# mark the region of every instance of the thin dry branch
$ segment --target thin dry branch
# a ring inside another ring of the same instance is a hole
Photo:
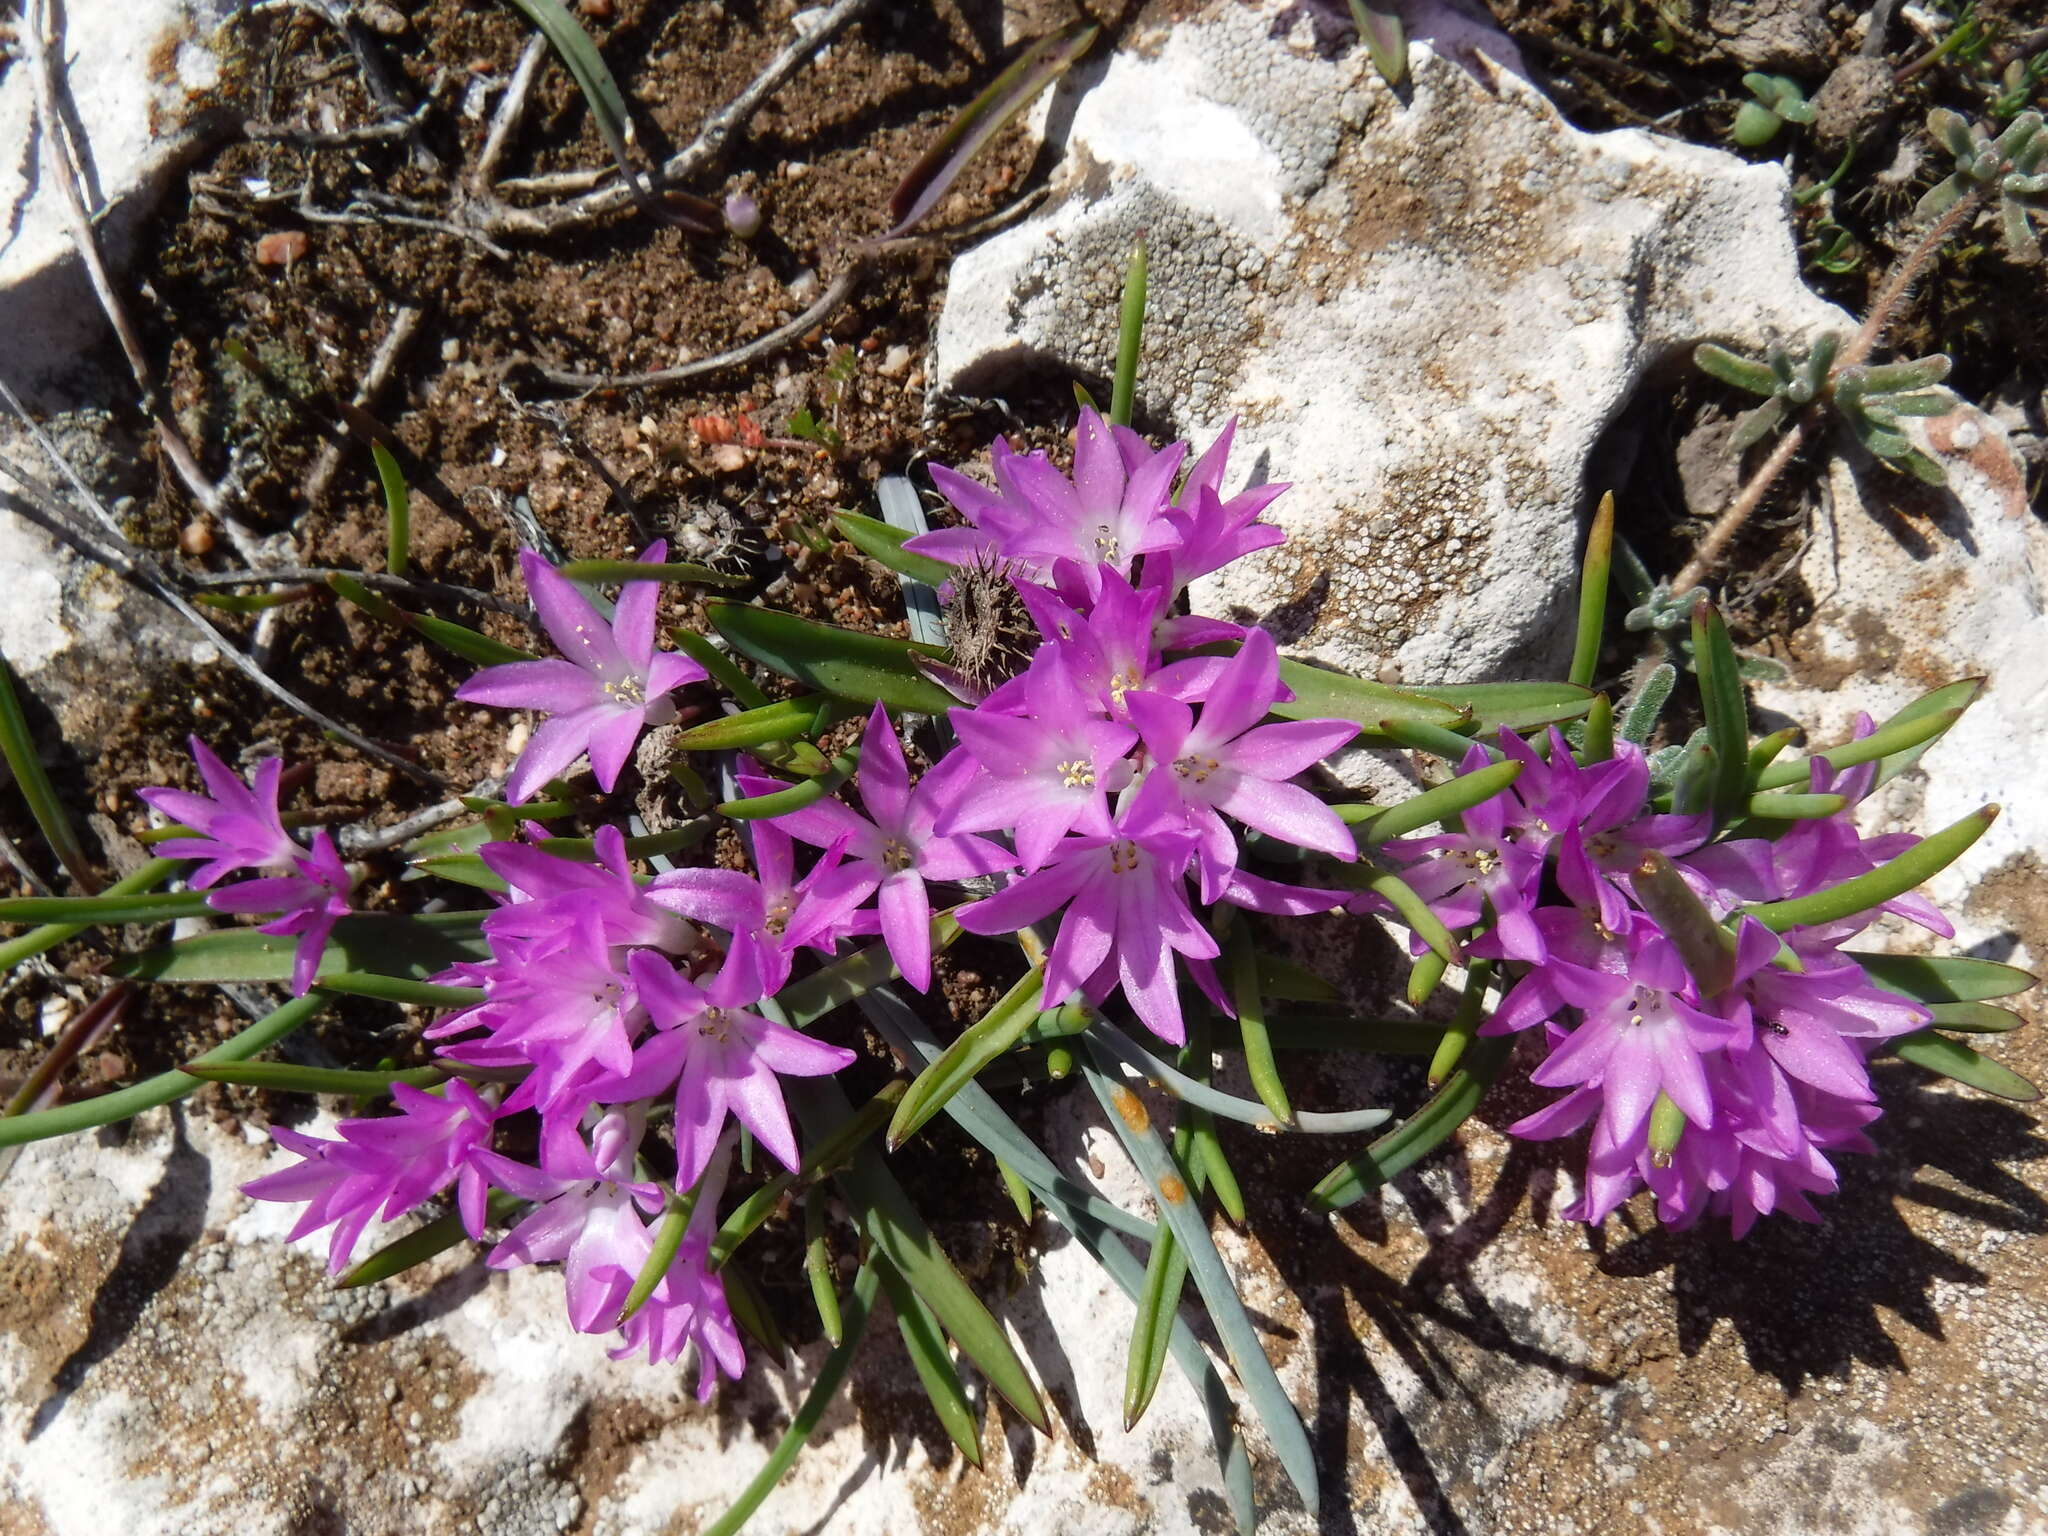
[[[110,552],[91,537],[70,537],[70,542],[174,609],[207,639],[235,667],[268,694],[316,726],[379,761],[444,791],[448,787],[439,775],[347,727],[276,681],[200,613],[181,593],[152,556],[122,539],[115,519],[44,430],[29,416],[6,382],[0,380],[0,395],[45,455],[70,485],[73,492],[128,554]],[[83,532],[62,512],[62,502],[49,487],[0,456],[0,470],[16,483],[25,498],[38,502],[46,526],[62,534]]]
[[[497,167],[507,147],[523,121],[532,90],[548,48],[546,35],[536,32],[527,42],[492,121],[484,144],[468,178],[473,191],[479,195],[487,194],[494,183]]]
[[[56,106],[63,92],[51,30],[52,16],[48,0],[34,0],[22,31],[29,62],[45,162],[63,198],[72,237],[101,306],[117,336],[165,454],[194,499],[207,511],[218,514],[224,502],[219,490],[202,471],[173,418],[102,257],[84,199],[63,112]]]

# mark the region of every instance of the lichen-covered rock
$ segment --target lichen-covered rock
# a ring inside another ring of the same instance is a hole
[[[1290,541],[1197,587],[1206,611],[1263,618],[1298,649],[1360,673],[1445,681],[1555,664],[1570,645],[1566,615],[1589,452],[1648,370],[1707,338],[1753,346],[1847,324],[1800,284],[1781,170],[1637,132],[1584,135],[1528,84],[1479,60],[1471,72],[1419,43],[1410,48],[1412,87],[1390,92],[1357,51],[1326,59],[1279,6],[1227,3],[1119,54],[1075,106],[1049,207],[958,260],[936,339],[935,389],[989,395],[1020,368],[1106,374],[1114,356],[1120,276],[1140,233],[1150,246],[1151,292],[1139,385],[1141,414],[1178,433],[1205,435],[1234,414],[1261,473],[1300,485],[1274,509]]]

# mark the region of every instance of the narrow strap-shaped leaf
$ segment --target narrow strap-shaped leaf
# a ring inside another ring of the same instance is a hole
[[[1403,691],[1459,710],[1465,721],[1463,728],[1478,736],[1491,736],[1503,729],[1526,731],[1583,717],[1595,696],[1590,689],[1565,682],[1533,681],[1527,682],[1416,685]]]
[[[1744,814],[1757,819],[1782,821],[1820,819],[1838,814],[1846,808],[1847,801],[1842,795],[1831,793],[1759,793],[1749,796],[1743,807]]]
[[[1080,1067],[1114,1131],[1155,1196],[1161,1214],[1187,1256],[1189,1269],[1228,1357],[1281,1462],[1308,1509],[1320,1508],[1319,1482],[1313,1448],[1299,1414],[1289,1400],[1263,1350],[1202,1215],[1191,1198],[1183,1172],[1176,1167],[1137,1096],[1115,1080],[1113,1060],[1093,1033],[1080,1037],[1088,1052]]]
[[[983,1461],[977,1422],[935,1316],[885,1256],[878,1253],[870,1260],[894,1309],[906,1351],[941,1425],[966,1459],[978,1469]]]
[[[0,944],[0,976],[24,961],[84,932],[91,924],[72,922],[58,922],[42,925]],[[149,861],[128,876],[108,887],[102,894],[108,898],[124,898],[138,896],[153,889],[182,867],[183,861],[158,858]]]
[[[2036,985],[2037,978],[2019,967],[1970,957],[1906,955],[1844,950],[1844,956],[1856,962],[1872,981],[1885,988],[1929,1004],[1976,1002],[2019,994]]]
[[[1119,309],[1119,336],[1112,383],[1112,400],[1109,418],[1112,425],[1130,426],[1135,401],[1135,386],[1140,357],[1148,282],[1148,252],[1142,233],[1134,243],[1126,270]]]
[[[1002,1330],[942,1251],[924,1221],[874,1148],[862,1145],[835,1178],[868,1241],[895,1265],[989,1382],[1030,1423],[1043,1432],[1047,1427],[1045,1411],[1032,1380]],[[787,1097],[808,1131],[827,1128],[848,1114],[844,1096],[829,1079],[786,1079]]]
[[[1932,1003],[1929,1008],[1934,1026],[1941,1029],[1969,1033],[2005,1033],[2019,1027],[2026,1020],[2013,1011],[1982,1002]]]
[[[1774,392],[1777,382],[1772,370],[1766,365],[1740,356],[1712,343],[1704,343],[1694,348],[1694,361],[1703,371],[1724,382],[1754,394],[1768,396]]]
[[[1738,661],[1725,624],[1717,609],[1703,599],[1693,606],[1692,635],[1708,740],[1714,752],[1714,772],[1708,796],[1718,822],[1725,822],[1739,811],[1746,796],[1746,773],[1748,757],[1747,710]]]
[[[937,587],[951,580],[956,573],[951,565],[927,556],[905,551],[902,546],[913,535],[884,521],[853,512],[839,512],[833,519],[835,526],[858,549],[894,573]]]
[[[1573,685],[1589,688],[1596,674],[1605,620],[1607,594],[1610,583],[1614,520],[1614,499],[1611,490],[1603,495],[1592,522],[1582,563],[1574,651],[1567,678]]]
[[[81,927],[103,924],[151,924],[210,913],[204,892],[144,893],[70,897],[32,897],[0,899],[0,923],[66,924]]]
[[[1398,85],[1407,74],[1407,48],[1404,25],[1400,16],[1385,3],[1371,4],[1364,0],[1349,0],[1349,7],[1356,27],[1376,70],[1389,85]]]
[[[405,576],[409,567],[411,526],[409,492],[401,466],[384,445],[373,441],[371,449],[387,509],[387,573],[399,577]]]
[[[815,1191],[804,1201],[805,1269],[823,1334],[831,1345],[837,1346],[844,1341],[844,1320],[833,1269],[826,1223],[828,1204],[824,1191]]]
[[[205,1080],[280,1091],[359,1097],[373,1096],[387,1092],[394,1083],[426,1089],[447,1081],[451,1074],[434,1066],[397,1070],[366,1070],[313,1068],[286,1062],[250,1062],[209,1064],[197,1061],[186,1064],[185,1073]]]
[[[960,702],[918,670],[913,658],[947,659],[943,649],[820,624],[776,611],[715,599],[705,604],[711,623],[737,651],[795,681],[866,707],[880,701],[892,710],[938,715]]]
[[[478,928],[481,913],[453,913],[410,916],[358,915],[338,921],[321,958],[316,981],[338,973],[397,975],[420,981],[461,961],[483,961],[491,954]],[[112,974],[168,982],[286,982],[292,978],[295,938],[263,934],[250,927],[210,932],[119,958],[108,968]]]
[[[947,192],[971,158],[994,136],[1092,46],[1101,29],[1092,23],[1078,22],[1032,43],[957,115],[928,150],[915,163],[892,194],[888,210],[895,224],[883,238],[892,240],[920,222]]]
[[[1756,776],[1757,789],[1767,791],[1810,782],[1810,763],[1823,758],[1837,771],[1930,743],[1945,733],[1964,712],[1959,708],[1948,708],[1908,717],[1896,717],[1871,735],[1818,751],[1804,757],[1762,768]],[[1776,741],[1787,732],[1766,740]]]
[[[1346,882],[1378,895],[1392,906],[1399,918],[1440,958],[1451,964],[1462,963],[1463,952],[1442,920],[1421,896],[1393,871],[1369,867],[1342,870]]]
[[[834,961],[810,975],[788,984],[776,996],[791,1026],[802,1029],[877,986],[899,978],[898,966],[886,943],[878,943]],[[950,910],[936,914],[930,923],[930,942],[933,955],[944,952],[963,932]]]
[[[534,658],[532,652],[491,639],[477,631],[441,618],[409,612],[345,573],[335,572],[327,576],[327,585],[341,598],[373,617],[417,633],[464,659],[485,667]]]
[[[1284,1125],[1293,1123],[1293,1110],[1278,1071],[1266,1025],[1264,1003],[1258,982],[1255,948],[1248,928],[1240,922],[1231,934],[1229,944],[1229,981],[1237,1013],[1245,1065],[1255,1092],[1276,1121]]]
[[[628,154],[627,141],[632,127],[625,98],[597,47],[560,0],[509,0],[548,40],[570,72],[589,107],[594,120],[622,175],[637,188],[638,175]]]
[[[1273,713],[1287,719],[1333,718],[1355,721],[1372,732],[1388,721],[1403,721],[1447,727],[1460,724],[1469,718],[1466,711],[1423,695],[1283,658],[1279,664],[1281,681],[1296,695],[1292,701],[1276,704]]]
[[[749,577],[689,562],[652,563],[626,560],[585,559],[565,562],[557,569],[560,575],[579,583],[614,584],[642,581],[724,587],[745,585]]]
[[[1144,1292],[1138,1299],[1128,1351],[1123,1409],[1126,1432],[1138,1424],[1155,1394],[1164,1369],[1171,1333],[1184,1289],[1188,1264],[1170,1225],[1162,1224],[1147,1260]],[[1198,1200],[1204,1189],[1206,1169],[1193,1159],[1193,1130],[1186,1116],[1176,1125],[1172,1145],[1174,1162],[1186,1171],[1194,1195]],[[1192,1066],[1190,1051],[1181,1052],[1183,1068]]]
[[[99,886],[36,749],[15,687],[11,666],[0,656],[0,750],[47,844],[79,889],[91,894]],[[31,601],[17,592],[8,602]]]
[[[1880,732],[1899,724],[1952,710],[1965,710],[1974,701],[1985,685],[1983,677],[1962,679],[1931,691],[1906,705],[1879,726]],[[1888,782],[1916,764],[1937,738],[1938,734],[1905,749],[1889,752],[1881,759],[1877,779],[1879,785]]]
[[[1443,955],[1433,950],[1427,950],[1414,958],[1405,991],[1405,997],[1410,1006],[1420,1008],[1441,983],[1449,968],[1449,963]]]
[[[0,1120],[0,1147],[11,1146],[114,1123],[189,1095],[203,1084],[202,1079],[181,1071],[169,1071],[130,1086],[91,1099]],[[212,1066],[245,1060],[277,1043],[324,1009],[332,999],[313,993],[285,1004],[195,1060],[195,1065]]]
[[[1749,906],[1744,909],[1778,933],[1796,926],[1833,922],[1856,915],[1908,892],[1943,870],[1973,844],[1997,818],[1999,807],[1993,805],[1980,808],[1874,869],[1803,897]]]
[[[994,1160],[998,1174],[1019,1215],[1019,1219],[1028,1227],[1034,1218],[1033,1198],[1029,1187],[1015,1171],[999,1158]]]
[[[1520,777],[1524,764],[1511,760],[1495,763],[1466,774],[1462,774],[1410,798],[1385,807],[1335,807],[1340,818],[1354,823],[1354,834],[1361,845],[1381,843],[1464,813],[1502,793]]]
[[[1597,695],[1586,716],[1582,745],[1579,757],[1582,764],[1591,765],[1611,760],[1614,754],[1615,722],[1613,706],[1607,695],[1603,693]]]
[[[850,748],[832,760],[827,772],[782,790],[773,791],[763,795],[722,802],[716,808],[720,814],[737,820],[772,819],[813,804],[831,794],[852,775],[858,766],[858,753]]]
[[[981,1019],[963,1031],[950,1047],[915,1079],[898,1106],[887,1133],[887,1145],[893,1151],[938,1113],[956,1092],[990,1062],[1011,1048],[1039,1015],[1044,969],[1043,962],[1033,965]]]
[[[843,1310],[843,1338],[826,1356],[810,1389],[769,1458],[731,1507],[704,1531],[704,1536],[736,1536],[785,1474],[816,1429],[843,1382],[858,1347],[881,1282],[872,1263],[859,1270]]]
[[[1461,762],[1475,744],[1475,738],[1441,726],[1416,720],[1383,719],[1379,724],[1379,733],[1396,744],[1415,750],[1434,754],[1453,764]],[[1485,741],[1477,741],[1489,761],[1498,763],[1505,755]]]
[[[1441,1034],[1427,1071],[1427,1084],[1432,1091],[1438,1088],[1458,1066],[1466,1051],[1476,1038],[1477,1029],[1482,1020],[1487,984],[1492,967],[1486,959],[1471,961],[1468,979],[1458,1007]]]
[[[1277,1121],[1267,1105],[1218,1090],[1200,1078],[1193,1077],[1143,1047],[1108,1020],[1097,1020],[1089,1034],[1104,1050],[1175,1098],[1224,1118],[1270,1130],[1296,1130],[1311,1134],[1351,1134],[1376,1128],[1392,1116],[1390,1111],[1375,1107],[1339,1112],[1296,1111],[1288,1122]]]
[[[680,651],[705,668],[709,676],[720,684],[737,701],[750,710],[764,707],[771,702],[764,691],[744,675],[730,656],[704,636],[688,630],[670,630],[670,638]]]
[[[1466,1054],[1461,1065],[1413,1118],[1374,1142],[1365,1152],[1338,1165],[1315,1186],[1307,1200],[1312,1210],[1325,1214],[1361,1200],[1439,1146],[1470,1117],[1504,1065],[1515,1041],[1510,1037],[1481,1037]]]
[[[677,734],[672,744],[677,751],[711,751],[742,750],[764,744],[798,739],[814,731],[827,701],[815,695],[770,704],[688,727]]]
[[[1889,1042],[1890,1051],[1910,1063],[1992,1095],[2021,1102],[2033,1102],[2041,1097],[2039,1089],[2025,1078],[1967,1046],[1930,1028],[1904,1035]]]

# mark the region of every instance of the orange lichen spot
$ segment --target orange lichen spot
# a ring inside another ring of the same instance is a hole
[[[1169,1174],[1160,1182],[1160,1192],[1168,1202],[1177,1205],[1183,1203],[1187,1197],[1186,1187],[1178,1177]]]
[[[1112,1090],[1112,1101],[1119,1115],[1134,1134],[1143,1134],[1150,1129],[1149,1114],[1141,1100],[1130,1089],[1116,1085]]]

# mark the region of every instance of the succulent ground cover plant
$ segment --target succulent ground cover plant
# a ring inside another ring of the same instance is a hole
[[[1140,1303],[1125,1408],[1142,1415],[1170,1352],[1206,1386],[1216,1377],[1177,1317],[1188,1278],[1288,1476],[1315,1507],[1314,1457],[1210,1235],[1205,1207],[1236,1184],[1212,1131],[1215,1115],[1305,1136],[1374,1130],[1398,1109],[1298,1110],[1276,1061],[1277,1003],[1313,1048],[1429,1050],[1436,1096],[1304,1194],[1326,1210],[1352,1202],[1451,1134],[1526,1037],[1533,1081],[1560,1096],[1508,1129],[1537,1140],[1593,1129],[1571,1216],[1596,1223],[1645,1186],[1666,1224],[1820,1216],[1840,1161],[1883,1133],[1867,1062],[1890,1051],[1998,1094],[2034,1091],[1955,1037],[2018,1022],[1989,1003],[2032,979],[1986,960],[1899,960],[1852,947],[1881,912],[1953,933],[1915,889],[1971,845],[1995,806],[1926,837],[1860,834],[1856,804],[1935,745],[1977,686],[1956,684],[1826,750],[1782,762],[1791,732],[1752,742],[1735,651],[1704,598],[1689,614],[1702,725],[1686,742],[1647,752],[1658,701],[1639,696],[1622,717],[1587,686],[1605,617],[1613,506],[1590,538],[1573,680],[1404,690],[1283,662],[1268,632],[1191,612],[1188,583],[1280,538],[1262,516],[1286,486],[1230,487],[1231,428],[1204,452],[1162,447],[1083,406],[1070,470],[996,442],[992,486],[938,466],[932,476],[960,523],[915,535],[848,516],[862,547],[951,603],[1015,603],[1036,633],[958,667],[945,649],[836,630],[755,606],[714,605],[710,635],[655,632],[659,583],[712,574],[667,563],[662,543],[580,580],[529,553],[524,581],[556,656],[507,658],[476,673],[459,697],[539,714],[498,800],[411,845],[413,865],[493,903],[430,917],[349,915],[351,876],[322,830],[308,850],[282,824],[275,757],[244,782],[202,741],[192,749],[206,792],[143,791],[170,824],[158,852],[192,891],[0,902],[0,920],[79,923],[200,910],[265,918],[127,957],[116,968],[137,978],[287,981],[295,997],[249,1035],[265,1046],[342,991],[433,1007],[431,1064],[406,1071],[319,1071],[218,1059],[192,1063],[163,1096],[210,1078],[360,1095],[369,1107],[319,1135],[279,1129],[280,1166],[245,1192],[303,1208],[292,1236],[323,1232],[343,1284],[390,1274],[462,1238],[490,1242],[490,1265],[560,1264],[568,1323],[657,1364],[694,1357],[701,1398],[747,1367],[743,1334],[768,1335],[745,1243],[786,1201],[801,1200],[820,1324],[840,1343],[812,1396],[830,1392],[877,1290],[888,1289],[932,1406],[970,1460],[981,1450],[950,1342],[1027,1421],[1045,1424],[1032,1377],[895,1183],[886,1157],[944,1112],[990,1152],[1018,1197],[1072,1229]],[[1368,1022],[1329,1012],[1330,981],[1274,961],[1258,929],[1342,908],[1407,935],[1415,1006],[1461,975],[1451,1017]],[[1085,1079],[1158,1199],[1151,1220],[1072,1184],[976,1080],[991,1069]],[[1015,977],[996,1007],[945,1042],[905,1002],[962,932],[1012,941]],[[696,825],[639,836],[605,799],[649,727],[684,721],[656,763],[708,791]],[[1306,775],[1353,744],[1406,745],[1443,763],[1441,781],[1405,800],[1362,802]],[[897,1072],[859,1105],[835,1081],[861,1058],[845,1027],[857,1003],[889,1045]],[[120,1097],[0,1121],[5,1143],[78,1129],[130,1108]],[[850,1298],[835,1282],[825,1201],[836,1187],[863,1253]],[[721,824],[741,834],[747,867],[672,867],[667,858]],[[1256,1523],[1242,1443],[1220,1403],[1214,1427],[1240,1525]],[[455,1209],[359,1260],[363,1239],[453,1193]],[[900,732],[922,717],[948,742],[914,772]],[[776,1172],[727,1209],[730,1174],[761,1154]],[[1210,1086],[1220,1054],[1242,1058],[1255,1100]],[[717,1528],[736,1529],[787,1460],[780,1455]],[[1136,1096],[1149,1081],[1172,1107],[1162,1128]],[[797,688],[771,701],[759,684],[777,674]]]
[[[157,861],[103,895],[0,902],[10,967],[94,923],[252,919],[120,956],[106,1007],[76,1021],[73,1051],[152,985],[272,984],[292,998],[187,1069],[69,1105],[37,1108],[33,1082],[0,1119],[0,1146],[80,1131],[223,1080],[352,1100],[319,1132],[277,1130],[275,1167],[245,1192],[293,1207],[345,1284],[394,1275],[468,1238],[498,1267],[559,1265],[567,1322],[657,1366],[693,1364],[700,1398],[775,1346],[756,1234],[801,1220],[803,1277],[832,1350],[768,1466],[712,1530],[737,1530],[815,1427],[884,1291],[936,1417],[970,1461],[983,1451],[968,1370],[1043,1429],[1039,1390],[992,1315],[939,1247],[890,1159],[943,1114],[983,1149],[1014,1200],[1064,1226],[1139,1305],[1126,1361],[1125,1416],[1144,1414],[1170,1357],[1201,1389],[1238,1524],[1257,1523],[1236,1394],[1310,1508],[1318,1506],[1317,1464],[1210,1228],[1243,1212],[1216,1121],[1343,1139],[1303,1199],[1325,1212],[1353,1203],[1445,1142],[1515,1058],[1552,1101],[1509,1128],[1530,1141],[1588,1134],[1569,1214],[1596,1224],[1640,1192],[1668,1226],[1825,1218],[1842,1162],[1885,1135],[1869,1063],[1888,1053],[2015,1099],[2034,1090],[1958,1038],[2013,1028],[2026,973],[1977,958],[1887,956],[1859,946],[1881,914],[1950,935],[1947,919],[1915,893],[1991,824],[1990,806],[1928,836],[1863,834],[1858,803],[1932,750],[1980,687],[1958,681],[1828,747],[1791,755],[1793,732],[1752,739],[1741,666],[1717,611],[1699,594],[1662,592],[1649,628],[1684,645],[1695,687],[1664,665],[1619,702],[1594,691],[1614,553],[1612,505],[1593,518],[1568,679],[1398,688],[1288,662],[1267,630],[1196,613],[1190,583],[1281,541],[1263,515],[1288,488],[1235,479],[1236,427],[1208,445],[1156,444],[1130,428],[1143,265],[1129,288],[1112,408],[1078,410],[1069,465],[995,441],[990,479],[934,465],[946,525],[934,530],[842,513],[833,530],[894,572],[935,629],[907,642],[712,598],[707,629],[659,630],[662,586],[717,589],[726,573],[648,541],[599,562],[520,558],[538,654],[400,609],[352,575],[329,579],[359,608],[428,636],[478,667],[457,698],[536,714],[504,783],[401,851],[441,911],[395,913],[328,836],[282,810],[287,765],[269,755],[237,774],[231,739],[191,744],[201,792],[153,785]],[[1826,341],[1805,358],[1715,362],[1785,415],[1830,397],[1871,445],[1933,394],[1941,360],[1841,369]],[[1152,1213],[1118,1207],[1053,1162],[1009,1114],[1001,1088],[1080,1079],[1152,1193]],[[1286,924],[1337,911],[1393,929],[1412,955],[1406,1014],[1363,1020],[1337,1007],[1334,981],[1276,958]],[[423,1066],[343,1071],[253,1060],[345,995],[427,1009]],[[1309,1111],[1280,1063],[1301,1049],[1427,1056],[1427,1100]],[[1002,999],[949,1037],[917,1006],[940,954],[969,933],[1010,946]],[[1409,798],[1361,800],[1322,770],[1356,747],[1413,753],[1424,785]],[[60,859],[73,841],[9,696],[0,693],[7,759]],[[652,829],[620,785],[630,763],[689,802],[689,820]],[[392,574],[404,569],[406,487],[387,456]],[[1020,79],[1087,45],[1078,29],[1021,60]],[[1189,1328],[1183,1304],[1204,1313],[1227,1374]],[[1240,1064],[1252,1097],[1212,1081]]]

